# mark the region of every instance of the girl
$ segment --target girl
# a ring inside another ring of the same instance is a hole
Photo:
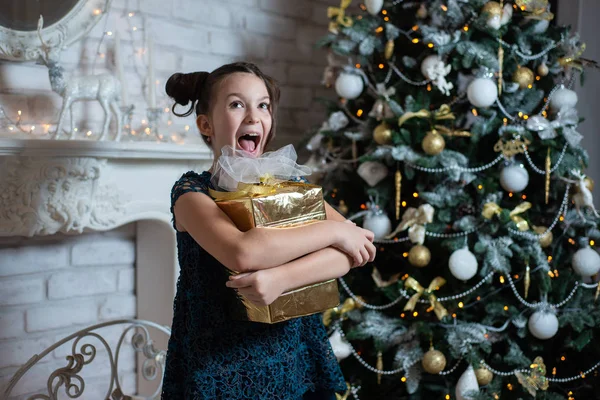
[[[228,320],[225,306],[237,292],[258,305],[268,305],[287,290],[342,276],[353,266],[361,266],[375,258],[373,234],[352,224],[344,223],[345,219],[327,205],[327,220],[291,229],[257,228],[242,233],[207,194],[212,169],[203,173],[187,172],[174,184],[171,196],[173,224],[177,232],[178,256],[181,269],[174,304],[174,316],[167,357],[162,398],[167,400],[196,399],[263,399],[268,400],[335,399],[335,391],[344,391],[346,386],[319,315],[298,318],[273,325]],[[261,72],[254,64],[235,63],[222,66],[211,73],[173,74],[166,84],[167,94],[179,105],[192,105],[183,116],[196,112],[198,127],[206,143],[216,152],[227,144],[259,157],[266,145],[274,138],[279,90],[275,81]],[[224,266],[241,274],[229,278]]]

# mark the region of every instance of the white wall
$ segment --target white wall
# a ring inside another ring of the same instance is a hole
[[[600,118],[598,96],[600,92],[600,70],[591,68],[586,70],[586,76],[584,86],[580,86],[577,80],[577,90],[579,97],[578,109],[580,116],[585,118],[584,123],[580,125],[580,132],[584,135],[583,144],[590,156],[590,164],[587,172],[597,183],[593,192],[598,200],[600,196],[600,139],[599,134]],[[583,57],[600,61],[600,42],[598,38],[599,29],[598,24],[600,17],[600,0],[559,0],[557,23],[571,25],[575,31],[579,31],[581,35],[581,40],[587,44],[587,50]]]
[[[10,237],[0,239],[0,388],[3,388],[15,371],[33,355],[42,351],[52,344],[78,330],[97,323],[115,319],[136,317],[135,276],[136,249],[135,238],[135,224],[130,224],[107,233],[94,233],[72,236],[58,234],[44,237],[26,238]],[[71,354],[71,342],[46,357],[12,392],[16,395],[30,393],[37,390],[41,393],[52,370],[66,366],[66,356]],[[110,375],[110,365],[104,351],[99,345],[99,357],[92,364],[94,368],[83,370],[86,383],[86,398],[102,398],[106,393]],[[120,370],[127,388],[135,388],[135,359],[130,345],[125,347],[124,362]],[[119,327],[99,332],[112,344],[113,351],[123,329]]]
[[[237,60],[254,61],[267,73],[275,77],[282,85],[279,143],[297,140],[305,129],[322,121],[325,113],[315,110],[314,96],[332,95],[332,91],[325,90],[320,84],[324,66],[326,62],[324,52],[314,48],[314,43],[327,32],[327,5],[340,5],[337,0],[172,0],[114,0],[110,14],[96,26],[87,37],[64,52],[61,59],[69,74],[91,74],[95,58],[95,72],[115,71],[112,54],[115,36],[106,36],[105,32],[118,30],[124,45],[122,50],[126,63],[125,79],[135,107],[134,129],[140,128],[147,105],[143,96],[143,84],[146,73],[141,52],[144,46],[144,27],[148,28],[155,40],[156,65],[158,84],[158,107],[169,107],[173,105],[164,93],[164,83],[172,73],[211,70],[225,63]],[[42,124],[57,122],[61,98],[51,91],[46,67],[32,63],[24,64],[0,62],[0,104],[12,119],[16,119],[17,111],[22,110],[24,123],[37,124],[35,133],[47,130]],[[75,108],[80,133],[91,129],[96,134],[104,117],[101,107],[96,102],[78,103]],[[195,134],[193,117],[184,121],[175,117],[172,125],[167,128],[165,112],[163,130],[183,129],[185,123],[192,126],[190,132]],[[99,56],[95,56],[100,43]]]

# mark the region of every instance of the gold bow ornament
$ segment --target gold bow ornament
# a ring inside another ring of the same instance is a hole
[[[525,13],[525,18],[537,20],[543,20],[550,21],[554,18],[554,14],[549,11],[548,0],[515,0],[515,3],[521,11]]]
[[[402,216],[402,220],[395,230],[385,238],[390,239],[398,234],[398,233],[408,229],[408,235],[411,242],[413,243],[423,245],[425,238],[425,224],[433,222],[434,210],[433,206],[427,204],[423,204],[418,209],[411,207],[406,210]]]
[[[428,299],[436,315],[439,320],[448,315],[447,310],[439,302],[433,291],[439,290],[446,282],[444,278],[438,276],[432,280],[427,289],[423,288],[416,279],[409,277],[405,280],[405,287],[413,289],[416,292],[408,301],[404,308],[405,311],[413,311],[416,305],[421,296],[425,295]]]
[[[517,226],[520,231],[526,231],[530,229],[528,222],[524,218],[519,215],[528,210],[533,206],[530,202],[523,202],[510,212],[509,215],[511,219]],[[487,219],[492,219],[494,215],[498,216],[502,213],[502,208],[497,204],[493,202],[485,204],[482,212],[482,216]]]
[[[579,46],[575,46],[574,50],[569,54],[561,58],[559,58],[558,63],[564,68],[574,68],[580,71],[583,71],[583,68],[591,66],[591,67],[600,68],[600,65],[596,61],[588,59],[581,57],[586,50],[586,44],[584,43]]]
[[[335,20],[330,22],[329,26],[329,30],[331,33],[338,34],[338,26],[349,27],[353,25],[353,21],[351,17],[345,15],[345,11],[349,6],[353,0],[341,0],[340,7],[328,7],[327,11],[327,15],[329,19],[335,17]]]
[[[413,118],[432,119],[433,121],[454,120],[455,116],[452,112],[449,105],[445,104],[436,111],[432,112],[426,109],[422,109],[417,112],[408,112],[404,114],[399,118],[398,122],[399,128],[407,121]]]

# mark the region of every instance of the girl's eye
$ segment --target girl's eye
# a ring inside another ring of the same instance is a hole
[[[270,108],[270,104],[268,103],[262,103],[258,106],[262,109],[267,110],[271,109]]]
[[[232,108],[238,108],[243,107],[243,104],[239,101],[235,101],[230,104],[231,109]]]

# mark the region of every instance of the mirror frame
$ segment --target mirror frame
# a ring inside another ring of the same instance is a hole
[[[79,0],[71,10],[57,22],[50,26],[42,28],[42,34],[45,41],[49,44],[55,44],[59,42],[61,37],[65,39],[61,47],[64,49],[88,33],[96,24],[108,11],[110,6],[111,0]],[[37,61],[40,55],[41,49],[41,44],[38,36],[37,31],[23,31],[13,30],[0,25],[0,59],[15,61]]]

